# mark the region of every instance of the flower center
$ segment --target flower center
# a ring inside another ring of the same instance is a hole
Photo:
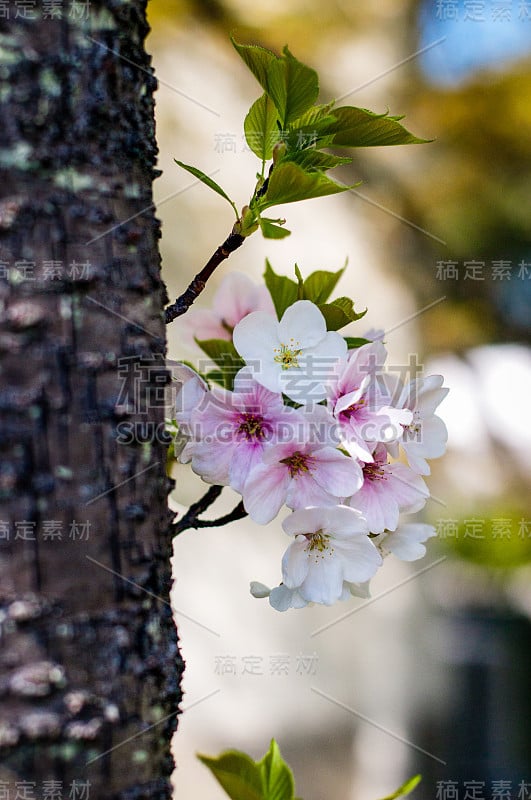
[[[329,536],[325,535],[322,530],[317,531],[317,532],[305,535],[309,542],[308,550],[312,553],[315,549],[321,553],[328,549],[329,543]]]
[[[352,404],[340,413],[343,414],[348,418],[353,416],[363,409],[365,405],[365,399],[361,399],[356,402]]]
[[[378,480],[385,479],[385,472],[383,468],[382,462],[376,462],[374,463],[368,463],[364,464],[363,469],[364,477],[369,480]]]
[[[290,471],[290,475],[292,478],[304,472],[309,472],[308,462],[311,458],[297,450],[290,456],[280,460],[280,463],[286,464]]]
[[[421,433],[422,429],[421,422],[414,419],[413,422],[408,425],[402,425],[404,432],[404,439],[407,441],[421,441]]]
[[[257,415],[252,413],[243,413],[241,416],[241,421],[237,432],[244,434],[247,440],[263,438],[265,434],[263,417]]]
[[[325,555],[333,556],[334,548],[330,546],[330,536],[323,533],[324,531],[320,530],[314,533],[304,534],[308,542],[306,550],[308,554],[313,554],[317,563],[320,558],[324,558]]]
[[[302,348],[300,348],[300,343],[291,338],[289,344],[281,343],[280,348],[274,348],[274,361],[280,364],[282,370],[287,370],[294,367],[299,367],[298,358],[302,352]]]

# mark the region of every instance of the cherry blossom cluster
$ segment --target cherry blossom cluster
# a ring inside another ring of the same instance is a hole
[[[294,300],[278,319],[267,288],[256,286],[247,276],[232,272],[221,285],[211,310],[191,310],[182,329],[198,343],[225,342],[236,351],[238,370],[228,384],[216,370],[206,377],[185,364],[179,367],[176,417],[181,443],[179,458],[208,483],[229,486],[241,495],[245,509],[253,521],[265,526],[285,508],[290,509],[281,526],[291,541],[282,559],[280,586],[271,589],[256,581],[250,585],[254,597],[267,597],[277,611],[317,603],[329,605],[353,595],[368,596],[368,585],[387,553],[409,562],[425,555],[424,542],[436,532],[431,525],[400,521],[400,515],[419,512],[430,496],[424,477],[430,474],[428,460],[443,455],[447,436],[444,423],[434,412],[448,392],[440,375],[416,378],[404,384],[400,378],[385,369],[386,352],[381,333],[368,333],[355,348],[337,330],[329,330],[319,305],[307,299]]]

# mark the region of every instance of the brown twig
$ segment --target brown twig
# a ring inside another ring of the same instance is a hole
[[[196,503],[192,504],[184,516],[172,526],[172,531],[174,535],[178,535],[183,531],[191,528],[196,529],[208,527],[218,527],[245,517],[247,513],[244,508],[242,500],[231,512],[215,520],[201,520],[197,518],[210,507],[220,495],[224,486],[212,485],[208,490]]]
[[[216,268],[233,252],[241,246],[245,240],[245,237],[238,233],[232,232],[223,243],[216,250],[207,263],[191,282],[185,292],[176,299],[176,301],[165,309],[165,320],[166,324],[170,323],[175,319],[185,313],[203,290],[207,281],[211,276]]]

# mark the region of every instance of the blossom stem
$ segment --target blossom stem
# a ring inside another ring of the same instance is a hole
[[[219,527],[247,516],[242,500],[231,512],[215,520],[201,520],[197,518],[210,507],[220,495],[224,486],[216,485],[212,485],[205,494],[196,503],[192,504],[184,516],[172,526],[172,531],[175,536],[188,529],[195,529],[209,527]]]
[[[243,244],[245,237],[238,233],[233,231],[221,245],[216,250],[207,263],[193,279],[186,290],[178,297],[174,303],[166,307],[165,312],[165,321],[167,325],[175,319],[185,313],[203,290],[208,280],[219,265],[233,252]]]

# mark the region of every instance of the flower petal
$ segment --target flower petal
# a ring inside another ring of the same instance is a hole
[[[372,578],[382,563],[382,557],[376,548],[367,536],[357,536],[349,540],[345,539],[334,544],[336,549],[337,557],[341,559],[343,567],[343,574],[344,580],[354,583],[364,582]]]
[[[245,316],[254,311],[263,311],[274,315],[274,310],[270,294],[265,287],[256,284],[244,273],[235,271],[227,274],[221,283],[214,297],[213,306],[220,320],[225,321],[229,326],[234,328]]]
[[[302,597],[307,601],[330,605],[337,601],[341,597],[343,586],[343,568],[339,559],[326,552],[318,557],[314,556],[309,558],[309,570],[306,578],[298,590]]]
[[[349,497],[361,488],[363,481],[363,473],[358,463],[350,457],[345,455],[338,450],[330,447],[325,447],[316,451],[313,455],[315,462],[315,467],[313,471],[313,478],[317,484],[335,497]]]
[[[288,486],[290,480],[288,470],[265,464],[260,464],[255,467],[245,483],[242,494],[245,509],[253,520],[260,524],[265,524],[271,521],[278,513],[285,500]]]
[[[299,347],[306,348],[316,346],[327,334],[325,320],[317,305],[307,300],[299,300],[287,308],[278,326],[278,337],[281,342],[288,345],[292,338]]]
[[[262,359],[266,361],[272,361],[275,348],[279,347],[278,328],[278,322],[270,315],[264,312],[253,312],[245,317],[238,323],[233,332],[233,341],[236,349],[243,359],[251,363],[254,372],[256,370],[252,362]]]
[[[308,552],[308,540],[303,536],[297,536],[286,550],[282,559],[282,573],[283,583],[289,588],[294,589],[301,585],[308,573],[310,560]]]

